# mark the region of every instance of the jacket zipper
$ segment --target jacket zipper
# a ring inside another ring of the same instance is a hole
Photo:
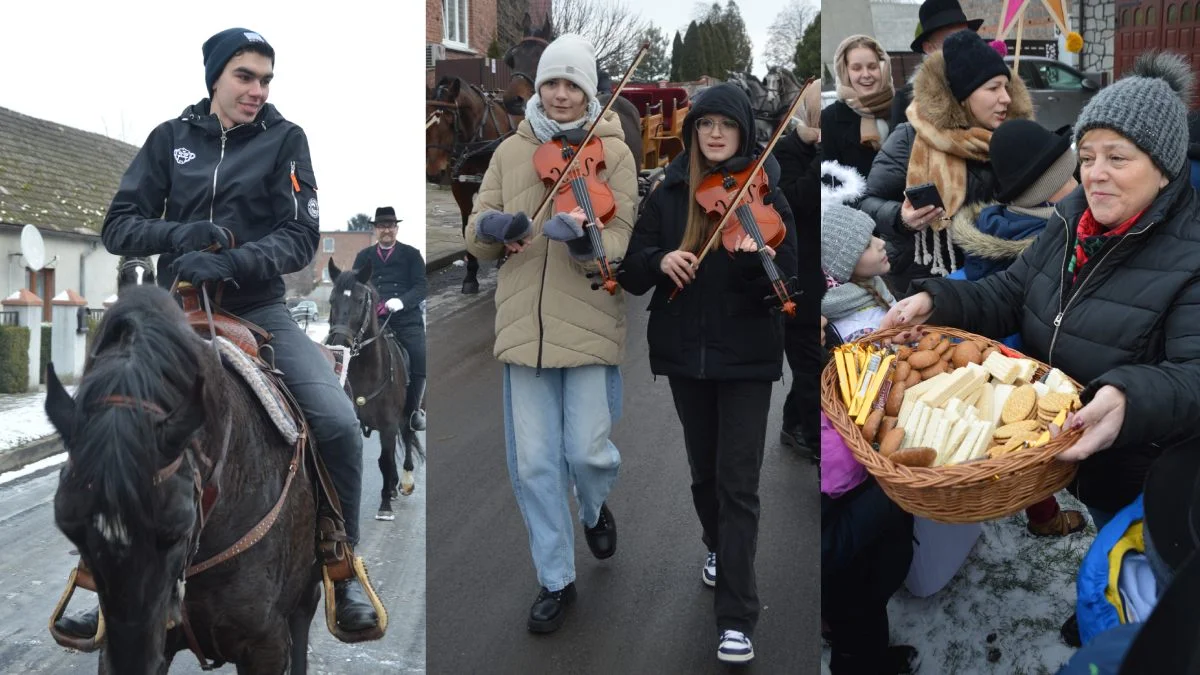
[[[549,250],[549,246],[547,245],[543,261],[543,266],[539,291],[538,302],[538,352],[537,359],[536,374],[539,375],[542,367],[544,340],[544,320],[542,306],[545,290],[545,280],[548,266]]]
[[[1059,310],[1053,322],[1054,330],[1048,356],[1048,364],[1053,368],[1053,353],[1062,320],[1067,310],[1105,259],[1123,243],[1127,238],[1140,235],[1158,223],[1154,221],[1138,232],[1132,232],[1122,237],[1110,248],[1104,253],[1081,283],[1077,285],[1064,305],[1061,292],[1059,296]],[[1067,246],[1064,256],[1061,278],[1065,281],[1066,269],[1071,249],[1069,224],[1060,214],[1059,216],[1067,230]]]
[[[210,204],[210,222],[215,222],[215,203],[217,191],[217,183],[220,165],[223,161],[227,137],[227,133],[243,125],[239,124],[227,130],[222,127],[221,135],[220,139],[221,143],[221,148],[218,163],[214,169],[213,178],[213,187],[212,200]]]

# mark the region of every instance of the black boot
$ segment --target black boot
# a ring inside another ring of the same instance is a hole
[[[372,605],[360,583],[356,578],[335,583],[336,620],[338,627],[348,632],[357,632],[371,628],[378,623],[378,618]]]
[[[99,607],[97,606],[85,612],[74,615],[64,616],[55,623],[55,628],[66,635],[77,638],[93,638],[97,634],[99,623]]]
[[[575,600],[576,596],[575,586],[573,582],[559,591],[552,592],[543,586],[531,608],[528,623],[528,630],[537,633],[548,633],[556,631],[561,625],[565,617],[566,607]]]
[[[615,521],[611,512],[605,503],[601,506],[599,518],[594,526],[585,528],[586,541],[593,555],[598,559],[605,559],[610,557],[615,553],[617,542],[617,535]]]
[[[426,378],[422,377],[413,377],[407,388],[405,408],[405,418],[413,431],[422,431],[426,429],[425,413],[419,407],[424,397]]]

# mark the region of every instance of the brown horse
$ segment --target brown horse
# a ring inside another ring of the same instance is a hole
[[[548,16],[540,28],[532,28],[530,15],[526,13],[523,20],[524,38],[508,50],[503,60],[511,69],[512,75],[503,97],[505,110],[513,114],[523,114],[526,103],[534,94],[534,87],[537,68],[542,54],[554,36],[551,22]],[[625,98],[619,98],[611,108],[618,115],[624,134],[626,143],[639,165],[643,157],[641,117],[635,105]],[[611,97],[611,85],[604,84],[608,79],[597,64],[597,80],[600,84],[598,99],[603,107]]]
[[[447,173],[451,183],[451,191],[459,207],[463,234],[485,171],[496,146],[515,130],[515,123],[506,112],[502,104],[479,88],[456,77],[442,77],[427,100],[426,147],[426,181],[439,184]],[[467,253],[467,273],[462,285],[462,293],[476,293],[480,290],[477,278],[478,261]]]
[[[293,465],[294,449],[276,429],[245,382],[226,369],[212,347],[189,327],[181,310],[166,291],[153,285],[128,285],[104,318],[74,399],[48,367],[45,410],[69,453],[54,501],[55,524],[75,546],[94,579],[103,612],[106,640],[99,662],[99,673],[158,675],[167,671],[175,654],[189,645],[181,625],[190,627],[204,656],[236,664],[239,673],[306,673],[309,626],[320,598],[312,535],[316,529],[316,496],[304,467]],[[204,563],[220,555],[276,507],[278,518],[257,543],[207,570]],[[216,494],[206,520],[202,510]]]

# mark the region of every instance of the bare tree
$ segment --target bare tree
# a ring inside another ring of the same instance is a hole
[[[312,293],[318,283],[314,266],[310,264],[303,269],[283,276],[287,293],[289,297],[305,297]]]
[[[810,23],[815,19],[819,11],[819,3],[815,7],[812,0],[790,0],[778,14],[768,30],[768,38],[765,49],[766,66],[781,66],[789,68],[793,67],[797,47]]]
[[[552,21],[556,34],[577,33],[589,40],[595,48],[597,60],[614,76],[614,80],[627,69],[638,49],[647,30],[652,25],[622,0],[615,2],[608,0],[572,0],[568,2],[555,2],[552,7]]]

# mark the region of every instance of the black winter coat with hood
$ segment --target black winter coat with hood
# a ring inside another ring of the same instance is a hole
[[[651,194],[636,225],[622,265],[621,284],[626,291],[639,296],[652,289],[648,335],[651,369],[656,375],[719,380],[777,380],[782,374],[783,346],[783,322],[757,254],[739,253],[732,255],[723,250],[714,250],[705,257],[693,281],[672,302],[667,300],[676,285],[659,268],[664,255],[680,248],[687,223],[690,194],[688,170],[690,153],[701,150],[691,147],[695,120],[708,113],[722,114],[739,122],[741,143],[736,155],[725,163],[732,169],[744,167],[756,154],[752,108],[744,93],[731,85],[721,85],[704,91],[693,103],[683,128],[686,151],[669,164],[664,182]],[[769,199],[788,230],[784,241],[777,249],[775,263],[785,278],[796,276],[796,234],[791,209],[779,188],[775,186]],[[779,186],[779,166],[771,156],[765,164],[769,185]]]
[[[285,286],[281,276],[304,269],[315,255],[319,234],[319,215],[315,180],[307,139],[301,127],[285,119],[272,104],[265,105],[254,122],[224,130],[216,115],[210,112],[210,101],[206,99],[185,109],[180,117],[158,125],[151,133],[125,173],[106,216],[101,236],[107,250],[115,255],[144,256],[159,254],[157,278],[161,286],[171,286],[170,266],[177,256],[171,249],[171,230],[183,224],[208,220],[233,232],[236,248],[227,253],[233,260],[238,289],[225,288],[222,307],[236,313],[284,300]]]
[[[1112,239],[1079,270],[1076,283],[1065,269],[1074,244],[1077,224],[1087,205],[1082,186],[1058,204],[1041,235],[1007,270],[975,282],[931,278],[914,284],[934,297],[935,311],[927,323],[954,326],[998,340],[1019,331],[1027,354],[1062,370],[1085,386],[1081,398],[1086,404],[1103,385],[1111,385],[1126,393],[1125,421],[1113,446],[1082,461],[1072,490],[1086,505],[1112,513],[1131,502],[1141,491],[1148,468],[1164,447],[1197,436],[1195,421],[1200,418],[1200,249],[1200,207],[1185,170],[1164,189],[1127,234]]]

